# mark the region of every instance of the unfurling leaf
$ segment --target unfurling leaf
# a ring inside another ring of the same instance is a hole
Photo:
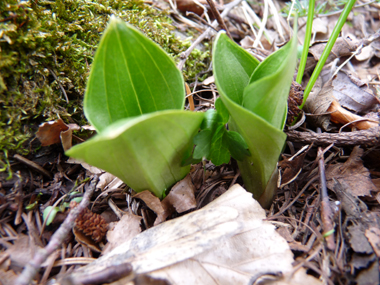
[[[230,114],[229,129],[241,134],[242,140],[235,135],[229,133],[230,152],[234,157],[241,158],[246,153],[247,147],[239,148],[234,147],[235,144],[241,145],[242,142],[246,142],[251,155],[238,162],[239,167],[247,190],[253,193],[255,198],[265,207],[270,204],[276,186],[277,162],[287,136],[281,131],[284,126],[287,112],[287,99],[297,60],[297,41],[296,36],[285,46],[268,57],[260,64],[254,57],[227,37],[224,33],[220,31],[214,43],[213,58],[214,77],[222,102]]]

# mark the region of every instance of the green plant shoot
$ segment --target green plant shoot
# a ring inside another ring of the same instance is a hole
[[[297,45],[296,30],[292,40],[279,50],[267,57],[261,64],[250,54],[227,37],[223,32],[219,32],[214,43],[213,54],[213,66],[215,81],[222,101],[230,115],[229,126],[230,130],[238,132],[244,139],[247,144],[251,155],[246,157],[238,163],[246,189],[253,193],[254,197],[266,208],[270,205],[277,187],[277,163],[285,142],[286,136],[283,130],[287,114],[287,100],[297,61]]]
[[[160,47],[134,28],[121,20],[112,17],[102,37],[96,53],[87,85],[84,101],[84,111],[87,118],[96,129],[98,133],[95,137],[84,143],[74,146],[65,153],[69,156],[83,160],[90,164],[105,170],[115,175],[136,191],[151,190],[159,199],[164,196],[166,190],[176,182],[186,176],[189,171],[189,166],[182,166],[183,159],[188,156],[192,149],[192,141],[200,126],[204,117],[204,113],[188,112],[184,111],[185,93],[183,77],[173,61]]]

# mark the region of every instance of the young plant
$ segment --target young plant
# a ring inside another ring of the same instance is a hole
[[[238,132],[244,139],[248,146],[251,155],[238,162],[239,167],[245,186],[264,207],[268,207],[272,201],[277,185],[277,163],[285,142],[286,136],[283,130],[287,114],[287,100],[297,61],[297,45],[296,30],[291,41],[282,48],[268,57],[261,63],[250,54],[231,40],[221,31],[214,42],[213,55],[213,67],[215,80],[222,102],[230,113],[229,129]]]
[[[92,66],[84,100],[84,111],[87,118],[99,133],[93,138],[84,143],[74,146],[65,153],[69,156],[80,159],[116,175],[137,192],[145,190],[149,190],[160,198],[164,197],[166,190],[176,182],[186,176],[189,171],[190,166],[182,166],[183,159],[188,156],[192,149],[192,139],[197,132],[204,117],[204,113],[188,112],[184,111],[185,96],[184,81],[173,60],[157,45],[134,28],[121,20],[112,17],[107,28],[102,37]]]

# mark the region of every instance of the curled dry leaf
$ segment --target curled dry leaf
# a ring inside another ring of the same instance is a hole
[[[129,262],[132,266],[135,274],[147,274],[152,277],[166,279],[172,284],[248,284],[252,276],[261,275],[269,272],[282,274],[285,284],[298,284],[297,278],[308,284],[322,284],[315,278],[307,275],[302,268],[291,279],[293,256],[286,241],[276,233],[275,228],[271,223],[263,221],[266,213],[250,194],[237,184],[225,193],[205,207],[201,209],[151,228],[138,235],[134,238],[123,243],[101,258],[71,274],[71,279],[76,280],[82,276],[94,274],[106,268]],[[290,278],[286,283],[284,278]]]
[[[41,124],[36,134],[36,136],[40,141],[42,146],[47,146],[52,144],[59,143],[61,142],[60,135],[61,131],[67,131],[70,127],[64,123],[62,119],[59,119],[55,121],[51,121]]]
[[[40,140],[42,146],[46,146],[61,142],[63,147],[65,151],[72,147],[72,130],[79,130],[80,128],[77,124],[72,124],[66,125],[61,118],[55,121],[51,121],[41,124],[35,136]]]
[[[380,124],[372,119],[366,118],[356,115],[345,109],[341,107],[339,103],[335,100],[333,100],[330,106],[327,110],[327,112],[331,112],[331,121],[335,123],[344,125],[348,124],[352,127],[354,127],[359,130],[365,130],[376,127]]]

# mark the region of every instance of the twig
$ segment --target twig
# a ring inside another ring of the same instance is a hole
[[[331,221],[332,213],[331,208],[329,204],[329,199],[327,191],[327,187],[325,171],[325,164],[323,154],[323,149],[320,147],[318,147],[318,156],[320,157],[318,162],[319,170],[320,189],[321,203],[321,213],[322,225],[324,233],[327,246],[328,250],[334,251],[336,246],[333,233],[334,232],[334,228],[332,220]],[[318,134],[322,131],[318,128]]]
[[[197,38],[186,51],[181,54],[181,59],[177,66],[177,67],[181,71],[188,57],[196,46],[201,43],[204,39],[210,36],[213,30],[212,28],[207,28],[206,31]],[[236,6],[240,4],[243,0],[236,0],[224,6],[224,9],[221,15],[221,17],[223,17],[227,16],[230,11]],[[214,21],[212,24],[213,28],[217,26],[217,21]]]
[[[362,145],[373,146],[380,144],[380,132],[378,127],[365,130],[343,133],[324,133],[320,134],[312,132],[286,131],[287,136],[287,140],[293,142],[301,142],[306,144],[325,145],[333,144],[337,146]]]
[[[48,257],[51,254],[62,244],[67,235],[73,227],[76,219],[79,214],[88,206],[90,199],[96,187],[99,177],[95,175],[88,189],[85,193],[82,200],[78,206],[71,210],[69,214],[63,223],[55,233],[54,233],[46,247],[37,251],[34,256],[32,260],[27,264],[23,271],[19,276],[16,281],[16,285],[26,285],[30,283],[38,271],[41,265]]]
[[[15,156],[14,154],[14,158],[30,167],[44,175],[51,179],[52,178],[52,174],[51,173],[40,166],[32,161],[29,160],[25,158],[20,155],[16,154]]]
[[[214,0],[207,0],[208,3],[210,7],[211,11],[213,15],[216,19],[219,25],[222,29],[226,31],[226,33],[231,40],[233,40],[233,39],[230,33],[225,24],[225,23],[218,10],[216,9],[215,4],[213,1]]]

